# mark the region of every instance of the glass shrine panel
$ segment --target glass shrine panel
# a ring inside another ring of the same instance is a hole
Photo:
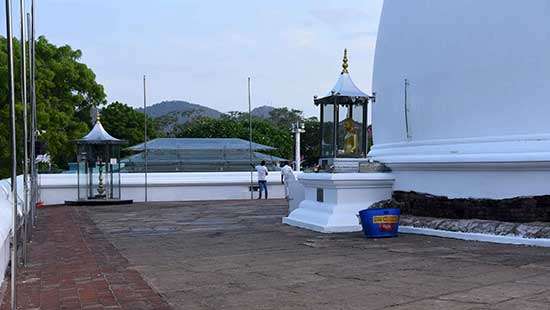
[[[363,129],[363,105],[346,105],[344,106],[339,106],[337,135],[338,133],[337,146],[337,157],[359,157],[363,156],[363,140],[364,136]]]
[[[322,105],[323,113],[323,117],[321,127],[322,125],[321,157],[333,157],[334,155],[334,105],[330,104]]]

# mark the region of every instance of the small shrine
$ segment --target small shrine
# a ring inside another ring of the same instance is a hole
[[[350,77],[347,50],[345,48],[341,73],[335,85],[325,97],[319,98],[314,96],[314,104],[320,108],[320,130],[321,144],[320,165],[325,170],[333,170],[339,172],[358,172],[360,160],[366,161],[367,153],[369,148],[367,131],[368,109],[368,104],[375,101],[375,97],[367,95],[357,87]]]
[[[110,204],[128,204],[134,202],[131,200],[121,200],[120,167],[120,146],[128,142],[113,137],[105,130],[100,121],[100,115],[97,113],[95,125],[89,133],[81,139],[74,141],[77,146],[77,161],[78,165],[77,174],[77,200],[64,202],[69,205],[87,205]]]
[[[374,103],[376,96],[369,96],[356,86],[349,75],[347,50],[344,50],[344,55],[341,73],[336,83],[327,96],[320,98],[314,97],[314,102],[320,109],[321,124],[320,129],[321,137],[320,142],[321,146],[320,163],[321,168],[319,173],[303,173],[298,177],[299,185],[303,188],[304,198],[297,207],[292,205],[290,214],[284,218],[282,223],[325,233],[361,231],[358,215],[359,211],[368,208],[373,204],[379,201],[391,198],[394,181],[394,176],[386,171],[378,170],[363,173],[361,167],[376,165],[367,159],[367,153],[369,149],[367,120],[369,103]]]

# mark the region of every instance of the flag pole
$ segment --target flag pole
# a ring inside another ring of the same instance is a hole
[[[15,310],[17,305],[16,300],[16,276],[18,260],[17,259],[17,217],[18,213],[17,202],[16,169],[17,165],[16,150],[16,130],[15,107],[14,71],[13,48],[12,19],[12,7],[11,0],[5,0],[6,20],[6,29],[7,33],[6,38],[7,44],[8,66],[8,89],[9,95],[8,97],[10,109],[11,144],[11,157],[12,161],[11,166],[11,189],[13,202],[12,221],[12,225],[11,268],[11,309]]]
[[[31,140],[30,160],[31,166],[31,203],[32,223],[35,227],[37,219],[36,205],[38,198],[38,188],[36,162],[36,142],[37,128],[36,105],[36,57],[35,26],[35,1],[31,0],[31,9],[29,30],[30,34],[29,46],[30,50],[29,56],[30,60],[29,62],[30,68],[31,114],[30,120],[31,124],[30,140]]]
[[[252,130],[251,99],[251,79],[252,78],[248,77],[248,96],[249,126],[249,153],[250,169],[250,198],[252,201],[253,197],[253,172],[254,168],[252,162],[253,162],[252,143]]]
[[[21,98],[23,106],[23,132],[24,157],[23,172],[24,194],[24,211],[23,244],[23,250],[22,254],[23,262],[25,265],[27,261],[27,243],[29,236],[29,199],[28,195],[29,191],[28,186],[28,135],[27,94],[26,49],[25,4],[25,0],[20,0],[20,25],[21,63]]]
[[[146,86],[146,77],[144,74],[143,79],[143,93],[144,115],[144,176],[145,180],[144,187],[145,191],[144,200],[146,203],[148,200],[148,157],[147,142],[148,138],[147,133],[147,109]]]

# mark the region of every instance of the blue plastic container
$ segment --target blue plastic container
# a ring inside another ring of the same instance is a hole
[[[384,208],[382,209],[366,209],[359,212],[359,216],[364,234],[369,238],[375,238],[394,237],[398,235],[400,209],[394,208]]]

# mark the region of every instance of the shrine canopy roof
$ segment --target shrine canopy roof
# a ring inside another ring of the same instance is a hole
[[[87,135],[80,139],[75,142],[81,144],[123,144],[128,142],[126,141],[115,138],[108,133],[104,128],[99,120],[97,120],[93,128]]]
[[[369,95],[365,93],[357,87],[351,78],[348,69],[348,65],[347,50],[344,50],[344,55],[342,67],[342,71],[335,85],[326,96],[315,100],[315,104],[326,103],[334,103],[334,97],[342,97],[347,98],[343,100],[339,100],[340,102],[351,101],[355,102],[355,101],[363,103],[369,99]]]
[[[349,73],[342,73],[339,77],[335,85],[327,96],[338,95],[336,96],[358,97],[368,97],[368,95],[362,91],[355,85],[350,76]]]

